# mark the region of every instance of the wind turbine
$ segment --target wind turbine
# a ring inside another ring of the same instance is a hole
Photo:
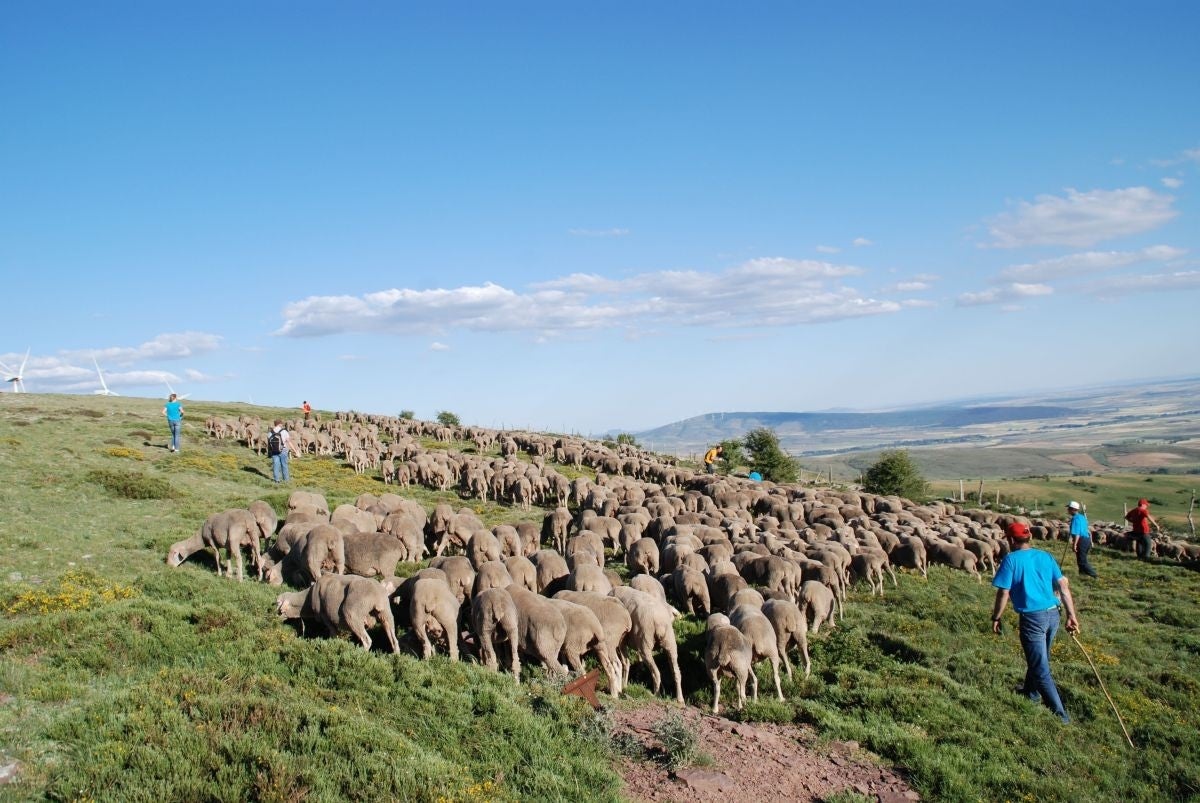
[[[170,394],[175,395],[178,400],[183,400],[188,398],[191,394],[177,394],[169,382],[164,375],[164,382],[166,385]]]
[[[121,395],[109,389],[106,383],[101,370],[94,356],[93,361],[96,368],[101,386],[101,389],[95,390],[93,394],[105,396],[118,396]]]
[[[19,370],[14,372],[6,365],[0,362],[0,368],[8,375],[5,381],[12,384],[12,392],[17,393],[26,392],[22,377],[30,353],[30,349],[28,349],[21,363]]]

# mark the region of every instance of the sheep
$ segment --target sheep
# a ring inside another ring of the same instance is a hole
[[[542,536],[550,541],[553,546],[561,553],[565,552],[568,532],[571,521],[571,515],[568,508],[559,506],[553,512],[546,515],[543,521]]]
[[[778,650],[783,662],[789,681],[793,676],[788,650],[793,641],[799,647],[804,660],[805,678],[810,675],[811,664],[807,643],[807,631],[808,627],[804,612],[791,600],[767,599],[762,606],[762,611],[774,629],[777,637]]]
[[[811,633],[818,633],[822,622],[828,621],[830,628],[836,627],[835,615],[841,612],[838,598],[826,585],[816,580],[804,581],[801,587],[799,607],[807,619],[810,607],[812,611],[811,624]]]
[[[590,561],[603,568],[605,555],[603,543],[599,535],[589,530],[584,530],[575,536],[568,540],[565,556],[568,566],[573,566],[576,562],[585,561]],[[577,553],[584,553],[578,557]]]
[[[254,566],[261,570],[262,560],[257,544],[259,531],[257,522],[248,510],[232,509],[209,516],[195,535],[172,545],[165,560],[169,566],[178,567],[187,557],[204,548],[212,550],[217,565],[218,575],[233,577],[233,565],[236,561],[238,581],[244,580],[244,570],[241,548],[248,545],[253,550]],[[223,547],[228,557],[223,568],[219,552]]]
[[[568,576],[566,582],[566,589],[576,591],[591,591],[605,595],[611,593],[613,586],[603,570],[593,565],[584,563],[576,566],[574,570]]]
[[[973,553],[962,547],[951,545],[941,541],[932,540],[926,542],[927,554],[930,562],[945,565],[966,571],[982,583],[982,577],[977,567],[977,558]]]
[[[607,641],[605,632],[597,616],[589,607],[558,597],[551,599],[551,603],[557,607],[566,624],[566,629],[562,651],[572,671],[580,671],[582,667],[582,656],[588,652],[593,653],[603,668],[608,679],[610,694],[615,697],[619,696],[621,689],[620,669]]]
[[[747,678],[753,677],[751,648],[741,631],[731,625],[727,616],[717,613],[707,617],[704,664],[713,685],[713,699],[712,714],[718,714],[721,690],[721,674],[729,674],[735,679],[738,699],[737,708],[741,711],[745,706]],[[753,681],[757,687],[757,678]]]
[[[761,659],[767,660],[771,664],[778,700],[783,700],[779,670],[780,658],[776,633],[770,622],[763,613],[752,605],[745,604],[734,607],[729,616],[730,624],[742,632],[750,646],[752,657],[751,663]],[[752,676],[753,700],[758,700],[758,687],[757,676]]]
[[[362,532],[375,532],[380,523],[373,514],[349,504],[344,504],[338,506],[333,512],[329,522],[340,529],[343,533]]]
[[[407,547],[398,539],[386,533],[354,533],[343,536],[346,572],[367,577],[389,577],[394,575],[397,563],[408,553]]]
[[[653,539],[643,537],[630,545],[626,553],[625,560],[631,574],[646,573],[653,575],[657,575],[660,563],[660,553],[658,545]]]
[[[664,585],[656,578],[647,574],[640,574],[631,578],[629,582],[629,587],[649,594],[665,604],[667,601]],[[621,584],[614,584],[614,588]]]
[[[407,511],[399,510],[386,515],[379,527],[380,532],[388,533],[398,539],[405,546],[405,553],[401,560],[416,562],[422,560],[427,550],[423,536],[422,527]]]
[[[927,579],[928,571],[928,560],[924,544],[919,538],[910,537],[903,540],[893,548],[889,555],[889,559],[892,564],[904,568],[910,568],[920,572],[921,576]]]
[[[688,613],[707,618],[711,610],[710,596],[707,580],[703,574],[692,569],[679,566],[671,576],[675,601],[680,607],[685,609]]]
[[[502,560],[510,575],[514,584],[532,591],[537,591],[537,569],[527,556],[514,556]]]
[[[896,578],[886,554],[882,549],[870,548],[864,548],[852,557],[851,566],[853,574],[857,577],[867,579],[873,596],[877,588],[880,596],[884,596],[884,572],[885,568],[891,575],[895,586]]]
[[[740,575],[721,575],[716,577],[709,577],[709,587],[712,610],[726,610],[730,599],[739,591],[749,585]]]
[[[625,659],[623,645],[632,628],[632,620],[624,605],[613,596],[604,596],[591,592],[581,592],[565,590],[555,594],[553,599],[564,599],[589,608],[596,616],[604,630],[605,638],[614,664],[620,669],[618,685],[610,690],[614,695],[620,691],[625,673]]]
[[[505,565],[502,561],[491,561],[482,564],[477,568],[473,583],[471,596],[472,598],[482,591],[494,588],[506,588],[514,582]]]
[[[345,537],[339,529],[331,524],[320,524],[298,538],[279,563],[269,566],[264,577],[272,585],[281,585],[286,577],[294,586],[313,582],[325,573],[345,574]]]
[[[566,674],[566,669],[558,660],[566,636],[567,624],[558,608],[548,599],[530,591],[512,586],[507,590],[517,609],[518,621],[518,644],[521,651],[537,660],[550,671],[559,674]]]
[[[518,616],[516,606],[506,589],[494,587],[478,591],[473,596],[471,603],[471,615],[472,629],[476,637],[480,658],[483,664],[496,672],[499,668],[495,647],[498,634],[508,643],[511,655],[510,668],[515,681],[520,681],[520,664],[518,644]]]
[[[652,677],[654,695],[658,694],[662,685],[661,675],[654,660],[653,649],[659,647],[667,654],[675,682],[676,700],[682,704],[683,698],[676,640],[673,628],[674,612],[669,605],[645,593],[629,587],[614,588],[613,594],[625,606],[631,617],[632,627],[628,641],[647,665]],[[621,686],[627,685],[627,676]]]
[[[310,618],[319,620],[331,634],[343,628],[350,630],[358,639],[365,650],[370,650],[372,641],[366,629],[378,621],[383,627],[393,653],[399,653],[395,624],[388,596],[395,588],[391,583],[382,584],[374,580],[353,575],[322,575],[314,584],[304,591],[282,593],[276,599],[276,610],[281,619]]]
[[[529,558],[536,568],[537,593],[552,593],[563,588],[569,572],[566,562],[560,554],[553,550],[543,549],[536,552]]]
[[[279,521],[274,509],[269,503],[261,500],[255,500],[248,505],[248,510],[255,519],[264,542],[275,534]]]
[[[293,491],[289,496],[287,504],[289,512],[306,509],[311,510],[324,517],[328,521],[330,514],[328,503],[322,494],[303,491]]]
[[[729,601],[727,605],[727,612],[730,612],[739,605],[746,604],[750,605],[758,609],[762,609],[765,601],[764,594],[754,587],[747,587],[738,591]],[[783,594],[783,592],[773,592],[776,593]]]
[[[447,642],[450,661],[458,661],[458,620],[461,602],[449,585],[437,579],[421,578],[414,583],[409,601],[409,617],[412,629],[422,645],[422,658],[427,659],[432,658],[433,652],[430,634],[443,636]]]
[[[430,561],[429,568],[439,568],[446,573],[448,584],[461,604],[468,596],[473,586],[476,572],[468,558],[461,556],[440,556]]]
[[[487,530],[478,530],[472,534],[467,542],[466,554],[472,565],[477,568],[483,563],[500,560],[502,556],[500,540],[493,533]]]

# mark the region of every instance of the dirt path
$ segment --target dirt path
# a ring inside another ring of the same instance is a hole
[[[814,730],[797,725],[745,724],[706,714],[694,707],[679,708],[654,702],[636,709],[615,711],[615,733],[631,734],[651,753],[659,749],[653,727],[671,710],[679,711],[700,736],[700,750],[713,760],[710,765],[671,772],[661,762],[625,760],[622,767],[626,796],[635,801],[673,801],[679,803],[758,800],[819,801],[837,792],[854,792],[884,803],[905,803],[921,800],[898,772],[884,766],[853,742],[831,742],[818,747]]]

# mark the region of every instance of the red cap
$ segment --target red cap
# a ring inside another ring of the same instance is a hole
[[[1143,507],[1148,506],[1149,503],[1147,499],[1143,498],[1142,498],[1138,500],[1138,505],[1139,507]]]
[[[1006,528],[1006,535],[1017,540],[1028,540],[1031,536],[1028,526],[1021,522],[1016,521],[1009,524]]]

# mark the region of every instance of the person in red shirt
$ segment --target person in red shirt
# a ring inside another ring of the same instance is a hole
[[[1138,506],[1127,513],[1125,518],[1132,526],[1132,534],[1135,540],[1135,546],[1137,557],[1144,560],[1149,558],[1152,553],[1152,540],[1150,534],[1152,525],[1156,532],[1162,532],[1160,527],[1149,511],[1149,503],[1147,499],[1143,498],[1138,500]]]
[[[304,400],[302,406],[303,416],[306,423],[310,420],[312,407],[311,407],[307,400]]]

